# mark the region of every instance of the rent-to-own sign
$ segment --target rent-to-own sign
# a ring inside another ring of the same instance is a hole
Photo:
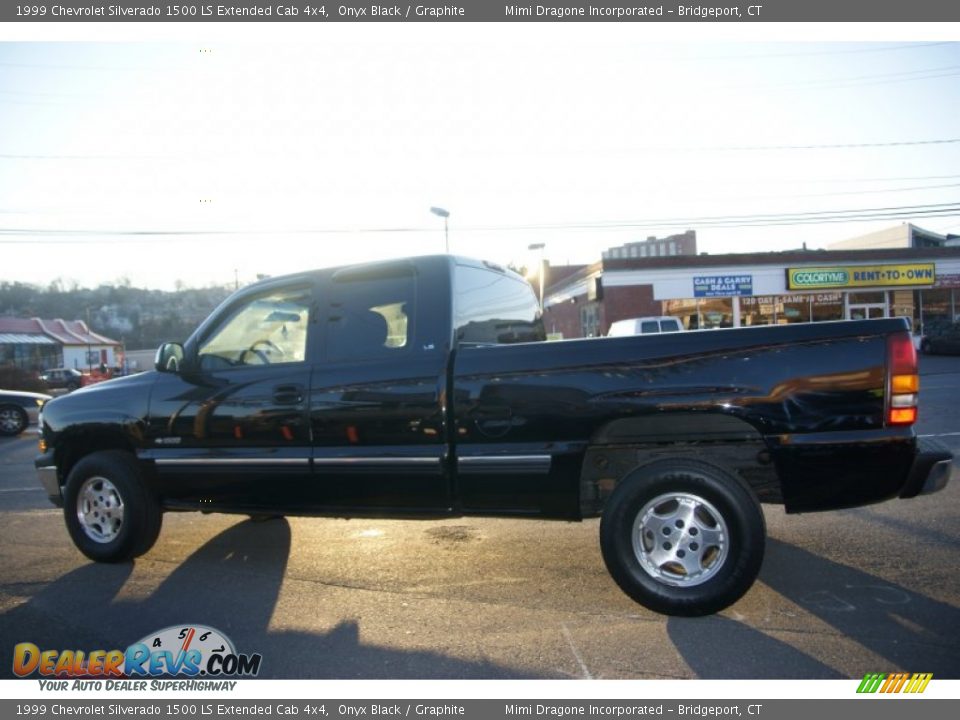
[[[850,288],[908,286],[932,286],[935,281],[935,266],[931,263],[917,263],[913,264],[900,264],[860,266],[787,268],[787,289],[794,290],[833,288]]]
[[[716,297],[749,296],[753,294],[752,275],[722,275],[720,276],[695,276],[693,280],[694,286],[694,297]]]

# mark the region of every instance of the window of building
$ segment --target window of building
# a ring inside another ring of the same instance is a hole
[[[580,309],[581,325],[581,336],[587,338],[600,336],[600,313],[599,304],[595,302],[584,304]]]
[[[732,298],[702,298],[698,304],[699,316],[699,328],[703,329],[726,328],[733,327],[733,313]]]
[[[686,330],[691,330],[733,327],[733,298],[693,298],[687,299],[664,301],[664,314],[677,318]]]
[[[677,318],[686,330],[691,330],[698,329],[697,299],[664,300],[663,307],[664,314]]]
[[[841,293],[821,293],[810,295],[811,301],[811,306],[810,310],[812,322],[831,321],[839,320],[843,319],[843,297]]]
[[[61,349],[59,345],[53,344],[13,343],[0,343],[0,366],[11,365],[25,370],[37,372],[63,364]]]
[[[839,293],[821,293],[819,294],[800,294],[777,296],[762,296],[740,297],[741,326],[776,325],[834,320],[843,319],[843,296]]]
[[[923,325],[927,329],[931,324],[935,325],[952,322],[952,289],[926,289],[921,291],[920,298]]]

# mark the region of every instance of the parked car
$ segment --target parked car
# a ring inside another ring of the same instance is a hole
[[[243,513],[414,518],[477,515],[576,520],[599,516],[601,553],[612,577],[630,597],[656,611],[687,616],[715,613],[750,589],[764,558],[765,528],[761,502],[784,504],[788,514],[845,508],[942,490],[951,476],[952,453],[914,433],[918,396],[917,354],[905,319],[882,319],[546,342],[537,298],[525,279],[492,263],[438,256],[321,270],[265,280],[235,292],[183,343],[166,343],[157,351],[156,371],[103,382],[52,400],[44,408],[38,477],[52,503],[63,507],[66,529],[79,550],[95,561],[116,562],[146,553],[158,538],[165,509]]]
[[[49,389],[65,389],[70,391],[76,390],[83,385],[83,374],[78,370],[71,368],[58,368],[45,371],[40,375],[40,379],[46,384]]]
[[[920,350],[925,354],[960,354],[960,323],[940,322],[932,322],[926,324],[923,335],[920,341]]]
[[[612,323],[608,333],[608,337],[621,337],[635,335],[642,335],[684,331],[684,327],[678,318],[667,316],[659,316],[657,317],[643,317],[619,320]]]
[[[7,436],[14,436],[20,434],[32,423],[37,423],[39,412],[44,403],[51,399],[50,395],[32,392],[0,390],[0,435]]]

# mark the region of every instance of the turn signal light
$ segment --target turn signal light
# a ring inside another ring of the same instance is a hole
[[[891,391],[893,394],[908,393],[917,393],[919,390],[919,377],[916,375],[894,375],[891,380]]]

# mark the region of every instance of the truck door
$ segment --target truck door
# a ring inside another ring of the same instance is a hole
[[[427,284],[418,271],[428,272],[424,261],[415,264],[408,261],[342,270],[334,274],[326,288],[322,314],[326,332],[323,343],[324,361],[316,368],[312,380],[310,403],[315,491],[318,502],[326,507],[362,510],[366,508],[404,513],[445,511],[451,507],[444,414],[444,394],[448,341],[437,328],[446,328],[449,337],[449,321],[434,315],[449,311],[448,271],[439,258]]]
[[[311,370],[310,343],[314,283],[302,280],[288,284],[265,286],[238,297],[207,322],[186,350],[189,358],[179,373],[160,373],[152,394],[146,451],[140,456],[154,459],[166,496],[215,509],[220,507],[281,508],[299,507],[311,483],[309,423],[307,409]]]

